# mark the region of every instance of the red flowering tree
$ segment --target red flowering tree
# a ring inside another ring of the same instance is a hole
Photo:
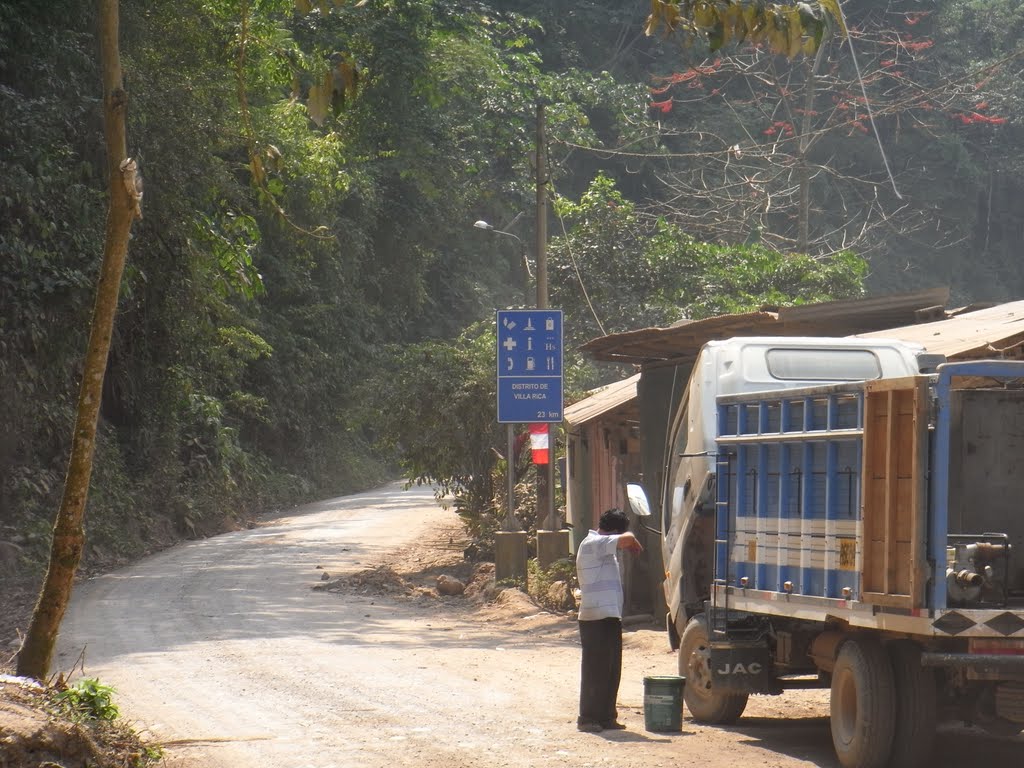
[[[763,241],[777,250],[824,254],[852,248],[866,254],[882,247],[897,233],[904,235],[929,227],[932,246],[951,242],[955,237],[935,225],[932,200],[925,193],[933,174],[949,160],[942,155],[959,142],[956,134],[994,132],[1008,120],[988,98],[990,67],[969,76],[935,54],[935,20],[916,3],[896,1],[883,8],[868,2],[846,3],[847,17],[827,3],[819,25],[803,26],[799,46],[794,23],[784,46],[779,23],[762,25],[760,36],[730,34],[735,2],[662,4],[690,14],[671,28],[685,32],[687,69],[676,68],[652,82],[650,109],[664,131],[664,170],[659,177],[671,192],[661,212],[700,238],[736,243]],[[789,5],[753,4],[778,18],[803,19]]]

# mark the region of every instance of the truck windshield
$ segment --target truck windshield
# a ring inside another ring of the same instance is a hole
[[[781,380],[822,381],[860,381],[880,378],[881,370],[879,362],[875,354],[866,350],[848,349],[816,349],[781,348],[768,350],[766,356],[769,373],[775,378]]]

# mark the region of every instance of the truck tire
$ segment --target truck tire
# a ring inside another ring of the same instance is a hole
[[[682,634],[679,652],[679,672],[686,680],[684,691],[684,701],[694,719],[702,723],[721,725],[734,723],[742,714],[747,704],[748,694],[732,694],[714,690],[711,684],[709,637],[707,621],[703,613],[690,618]]]
[[[888,655],[879,643],[869,639],[847,640],[841,647],[832,674],[830,705],[832,739],[839,762],[845,768],[884,768],[888,763],[893,743],[896,710],[892,666]]]
[[[919,768],[930,756],[936,731],[937,711],[936,679],[934,671],[921,666],[920,650],[913,642],[903,640],[891,643],[888,647],[893,672],[895,691],[895,727],[892,750],[889,763],[890,768]]]

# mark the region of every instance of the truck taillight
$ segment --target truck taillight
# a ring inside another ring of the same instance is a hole
[[[985,654],[1008,655],[1024,655],[1024,639],[970,638],[968,647],[970,653]]]

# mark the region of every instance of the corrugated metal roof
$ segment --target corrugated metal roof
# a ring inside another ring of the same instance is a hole
[[[935,316],[945,317],[943,308],[950,294],[947,287],[907,294],[876,298],[847,300],[741,314],[718,316],[699,321],[681,323],[667,328],[650,328],[610,335],[591,340],[580,349],[598,360],[647,365],[692,360],[704,344],[711,340],[753,335],[792,336],[845,336],[908,324]]]
[[[1024,357],[1024,301],[1015,301],[980,310],[963,313],[945,320],[906,326],[856,335],[872,338],[891,338],[920,343],[930,352],[941,353],[952,359],[966,359],[984,357]]]
[[[869,338],[887,338],[919,343],[931,352],[940,353],[951,359],[990,357],[1024,358],[1024,301],[1016,301],[946,317],[946,312],[929,300],[941,297],[933,291],[909,296],[849,302],[839,302],[735,315],[719,316],[696,322],[684,323],[668,328],[653,328],[605,336],[587,343],[582,349],[598,359],[654,364],[665,361],[680,362],[695,356],[706,341],[744,335],[848,335]],[[636,398],[638,375],[595,390],[591,395],[565,409],[565,420],[571,424],[583,424]],[[906,317],[909,311],[917,317],[935,314],[946,318],[863,333],[838,333],[831,329],[845,322],[874,322],[900,315]],[[867,320],[857,318],[858,304],[875,313]]]
[[[585,423],[617,408],[635,399],[637,395],[637,384],[640,378],[640,373],[626,379],[595,389],[585,398],[564,409],[564,419],[570,425],[577,425]]]
[[[704,343],[710,340],[763,331],[777,322],[777,315],[772,312],[755,312],[739,315],[725,315],[663,328],[649,328],[610,335],[591,340],[582,346],[581,350],[591,354],[596,360],[640,364],[679,359],[696,353]]]

